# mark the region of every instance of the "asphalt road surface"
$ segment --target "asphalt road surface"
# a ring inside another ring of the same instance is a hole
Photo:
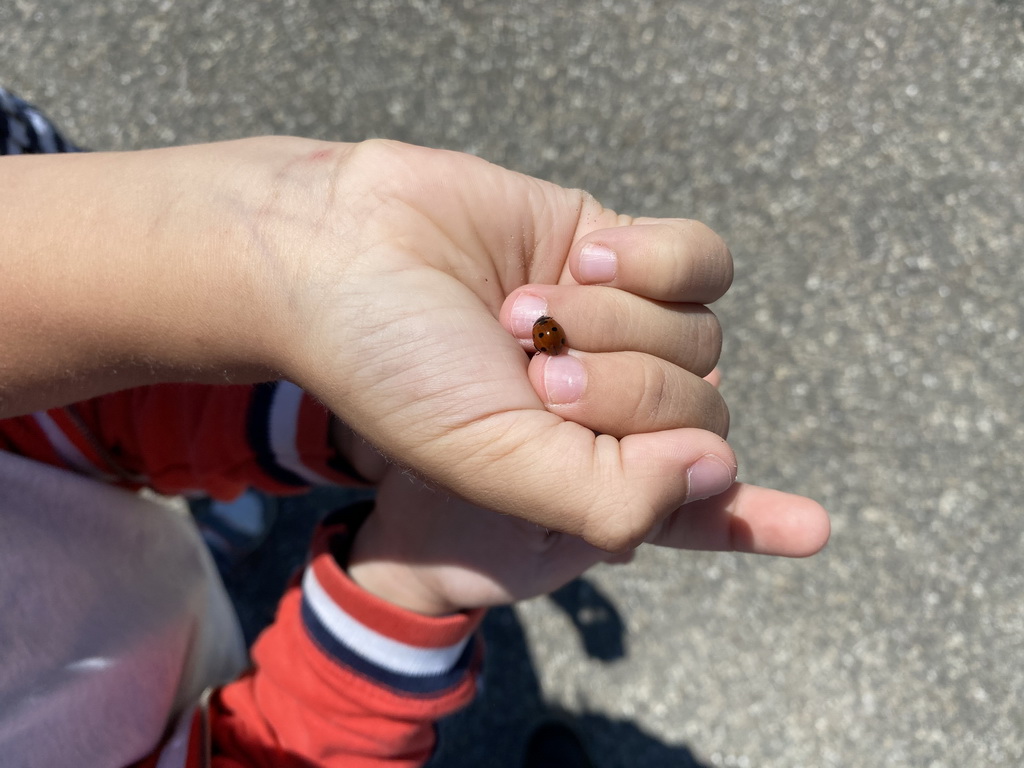
[[[1019,766],[1024,762],[1024,589],[1021,254],[1024,249],[1024,6],[1008,0],[784,0],[541,2],[148,0],[3,0],[0,4],[0,77],[5,85],[44,108],[77,141],[92,148],[123,150],[276,132],[355,141],[375,135],[472,152],[509,167],[588,191],[621,212],[696,217],[726,237],[737,263],[734,289],[714,307],[725,327],[724,382],[743,479],[814,496],[833,514],[833,539],[824,554],[801,562],[734,555],[643,551],[630,567],[597,569],[556,596],[492,614],[487,626],[491,657],[486,689],[476,706],[444,724],[438,765],[510,767],[528,726],[553,707],[577,717],[600,766],[738,766],[742,767]],[[313,501],[277,530],[274,547],[302,536]]]

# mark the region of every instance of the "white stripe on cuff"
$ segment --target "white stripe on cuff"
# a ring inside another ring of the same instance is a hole
[[[303,593],[310,607],[323,625],[333,636],[360,656],[380,667],[399,674],[424,677],[445,674],[455,666],[470,638],[466,637],[454,645],[435,648],[423,648],[406,644],[383,635],[364,625],[348,614],[330,598],[309,566],[303,578]]]
[[[278,464],[313,485],[332,485],[333,483],[305,465],[301,460],[296,441],[298,430],[299,413],[304,391],[291,382],[280,381],[275,388],[270,410],[268,428],[270,448]]]

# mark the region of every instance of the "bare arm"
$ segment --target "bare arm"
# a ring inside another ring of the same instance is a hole
[[[580,536],[601,549],[628,549],[684,503],[722,492],[735,480],[736,459],[724,439],[729,417],[723,399],[703,378],[717,362],[722,331],[706,306],[724,293],[732,278],[731,256],[721,239],[697,221],[623,217],[585,194],[517,174],[468,155],[378,141],[339,145],[291,138],[267,138],[146,152],[0,159],[0,325],[0,415],[12,415],[143,383],[163,381],[241,382],[280,377],[300,384],[389,457],[476,504]],[[551,314],[567,329],[569,351],[527,358],[533,320]]]
[[[130,153],[11,156],[0,159],[0,323],[0,416],[9,416],[139,384],[173,380],[249,381],[273,377],[275,331],[267,312],[267,297],[275,279],[273,264],[255,269],[252,226],[261,203],[257,190],[267,196],[273,188],[269,155],[286,163],[288,143],[249,141]]]

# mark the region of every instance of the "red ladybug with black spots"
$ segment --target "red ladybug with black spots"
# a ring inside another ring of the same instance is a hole
[[[542,316],[535,321],[533,328],[533,337],[534,345],[537,351],[557,356],[567,344],[566,336],[560,325],[551,316]]]

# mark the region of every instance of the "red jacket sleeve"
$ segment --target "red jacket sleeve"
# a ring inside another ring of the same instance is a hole
[[[181,384],[155,385],[116,392],[69,406],[0,421],[0,448],[101,479],[135,488],[148,486],[163,494],[205,494],[224,499],[234,498],[250,486],[277,495],[302,492],[316,484],[363,484],[356,471],[333,449],[329,437],[330,413],[320,403],[290,382],[274,382],[254,386]]]
[[[425,764],[435,747],[434,722],[472,701],[482,657],[482,644],[476,632],[484,610],[433,618],[403,610],[366,592],[350,581],[339,563],[346,561],[349,526],[327,519],[317,535],[311,563],[283,597],[274,623],[260,636],[253,649],[253,668],[241,678],[212,693],[208,705],[192,716],[187,767],[203,765],[203,744],[209,738],[213,768],[409,768]],[[159,752],[142,765],[156,764]]]

